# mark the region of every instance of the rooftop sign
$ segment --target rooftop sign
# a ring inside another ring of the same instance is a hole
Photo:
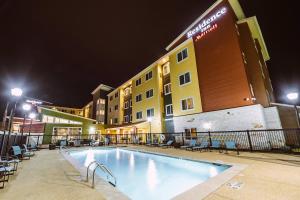
[[[209,18],[203,20],[194,28],[187,33],[187,38],[193,37],[195,35],[199,33],[202,33],[210,29],[211,28],[211,24],[215,21],[221,17],[226,14],[227,10],[224,6]]]

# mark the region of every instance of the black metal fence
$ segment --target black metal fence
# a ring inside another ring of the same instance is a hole
[[[40,146],[50,144],[56,144],[59,146],[62,141],[64,145],[76,146],[89,145],[93,142],[97,141],[97,145],[126,144],[137,144],[141,145],[149,143],[165,143],[170,140],[174,140],[174,146],[178,147],[189,144],[190,140],[195,140],[198,145],[205,141],[212,142],[217,140],[224,144],[227,141],[233,141],[238,145],[240,150],[249,151],[281,152],[288,153],[300,153],[300,129],[281,129],[277,130],[256,130],[234,131],[201,132],[189,133],[150,133],[128,134],[105,134],[83,135],[53,135],[33,134],[29,135],[11,134],[11,136],[0,134],[0,149],[3,155],[10,151],[11,146],[16,145],[22,146],[24,144],[31,146]]]

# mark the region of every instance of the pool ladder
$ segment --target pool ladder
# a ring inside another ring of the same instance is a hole
[[[92,182],[92,188],[96,187],[95,186],[95,172],[97,168],[100,168],[103,172],[107,174],[107,181],[112,185],[113,185],[115,188],[117,183],[116,178],[112,173],[106,166],[102,164],[97,162],[98,161],[94,161],[90,163],[87,168],[86,178],[86,182],[90,181],[89,180],[89,171],[90,165],[91,167],[94,163],[96,166],[93,170],[92,177],[93,175]],[[113,178],[114,180],[114,182],[111,182],[109,178],[109,176]]]

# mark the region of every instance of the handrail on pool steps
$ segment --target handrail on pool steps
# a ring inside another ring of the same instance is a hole
[[[96,164],[96,166],[93,170],[92,176],[93,174],[92,184],[92,188],[96,187],[95,186],[94,180],[95,178],[95,172],[98,167],[103,171],[103,172],[108,174],[107,177],[108,182],[114,186],[115,188],[117,183],[116,178],[112,173],[104,164],[100,163],[96,162],[98,161],[94,161],[90,163],[87,168],[86,178],[86,182],[87,182],[90,180],[88,179],[89,175],[89,169],[91,165]],[[114,183],[113,183],[109,180],[109,176],[110,176],[114,179]]]

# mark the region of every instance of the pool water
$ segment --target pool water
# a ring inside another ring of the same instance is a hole
[[[170,199],[188,190],[212,177],[216,176],[220,173],[229,168],[231,166],[225,165],[216,165],[211,163],[199,162],[166,156],[140,152],[127,150],[118,148],[113,148],[109,149],[99,149],[76,151],[70,152],[70,155],[78,161],[83,167],[83,165],[87,167],[91,162],[96,160],[109,168],[117,179],[117,188],[131,199],[136,200],[163,200]],[[106,180],[106,175],[100,170],[95,171],[98,175]]]

